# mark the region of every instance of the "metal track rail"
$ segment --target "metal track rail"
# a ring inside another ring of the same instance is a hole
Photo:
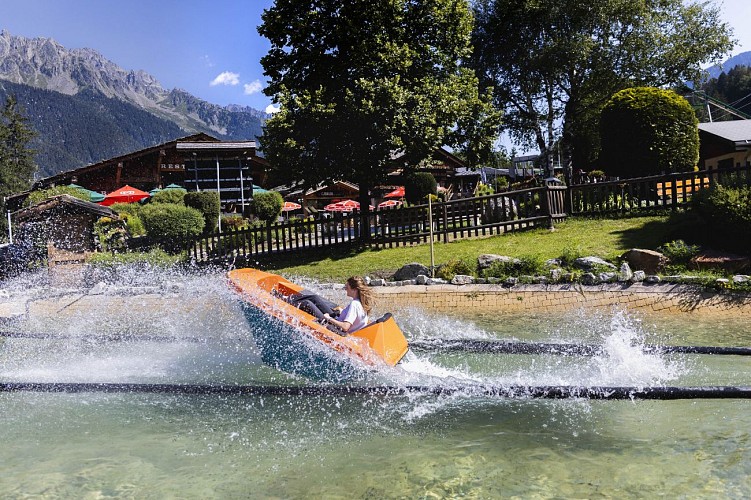
[[[52,383],[30,382],[0,382],[0,393],[23,392],[62,393],[104,393],[206,395],[271,396],[341,396],[362,395],[391,396],[418,395],[440,396],[463,395],[470,397],[528,399],[573,399],[610,400],[670,400],[693,399],[751,399],[751,387],[739,386],[679,387],[598,387],[564,386],[434,386],[354,386],[332,385],[309,386],[241,385],[102,383]]]

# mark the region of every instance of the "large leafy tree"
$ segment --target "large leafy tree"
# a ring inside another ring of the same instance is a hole
[[[469,56],[473,17],[466,0],[279,0],[264,12],[259,32],[271,42],[271,48],[261,62],[270,81],[265,91],[280,107],[280,111],[267,121],[261,141],[262,148],[280,181],[301,181],[308,186],[339,179],[347,179],[359,183],[363,208],[370,187],[382,182],[397,156],[407,170],[429,160],[436,148],[446,143],[464,148],[470,161],[478,162],[486,157],[497,131],[498,115],[478,92],[478,82],[472,70],[461,66],[461,61]]]
[[[495,106],[505,111],[504,124],[515,142],[526,147],[536,148],[549,160],[557,139],[561,138],[571,161],[577,169],[591,167],[598,155],[599,115],[604,104],[616,91],[635,86],[663,87],[700,79],[702,64],[718,60],[732,48],[731,31],[727,23],[721,21],[719,7],[710,3],[679,0],[602,0],[594,3],[577,0],[477,0],[474,4],[476,26],[473,36],[475,51],[470,61],[484,85],[493,86]]]

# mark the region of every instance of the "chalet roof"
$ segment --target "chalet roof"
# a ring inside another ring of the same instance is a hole
[[[35,182],[33,188],[48,186],[60,180],[91,171],[95,171],[105,165],[122,162],[152,153],[181,142],[198,142],[214,144],[221,141],[204,133],[199,133],[180,138],[169,141],[140,150],[116,157],[108,159],[71,170],[65,171],[46,178],[41,179]]]
[[[193,151],[216,150],[227,150],[238,151],[256,148],[256,141],[238,141],[230,142],[226,141],[215,143],[216,142],[198,141],[186,141],[180,140],[176,145],[176,149],[179,151]]]
[[[471,169],[466,167],[461,167],[456,170],[455,175],[457,177],[475,177],[484,175],[492,177],[497,176],[509,176],[509,169],[502,169],[491,167],[479,167],[475,169]]]
[[[100,217],[104,216],[117,217],[116,213],[108,207],[102,206],[88,201],[82,200],[66,194],[61,194],[46,199],[32,206],[15,211],[11,215],[14,221],[21,222],[31,220],[40,217],[43,213],[51,211],[61,211],[67,214],[84,214],[89,213]]]
[[[748,148],[751,147],[751,120],[733,120],[731,121],[726,121],[706,123],[699,123],[698,127],[701,132],[713,135],[730,142],[734,143],[736,147]]]

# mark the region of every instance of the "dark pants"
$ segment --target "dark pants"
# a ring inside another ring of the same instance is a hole
[[[333,302],[326,299],[310,291],[304,290],[303,292],[290,296],[289,301],[292,304],[316,317],[319,320],[323,319],[323,314],[328,314],[332,316],[336,316],[334,309],[338,305]]]

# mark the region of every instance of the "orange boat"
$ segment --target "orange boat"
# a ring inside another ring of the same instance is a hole
[[[311,378],[327,380],[340,380],[350,378],[364,367],[375,367],[379,365],[395,366],[405,355],[409,349],[407,340],[391,315],[387,314],[365,327],[347,336],[333,332],[318,322],[315,317],[287,302],[289,296],[303,291],[303,287],[291,282],[280,276],[251,268],[229,271],[228,278],[240,295],[246,318],[253,328],[255,339],[265,363],[284,371],[296,373]]]

